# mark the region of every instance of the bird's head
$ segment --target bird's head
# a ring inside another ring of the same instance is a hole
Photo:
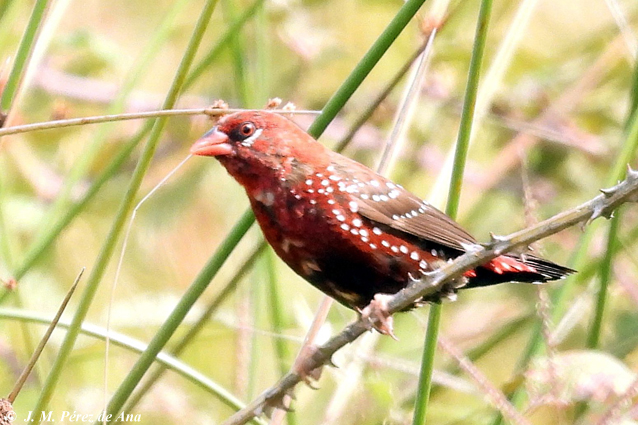
[[[293,122],[277,113],[265,111],[242,111],[225,116],[209,131],[191,146],[190,152],[195,155],[216,157],[239,182],[246,185],[247,178],[262,179],[269,176],[279,178],[295,172],[309,164],[319,165],[327,159],[326,149]]]
[[[293,156],[304,156],[308,150],[316,149],[317,142],[290,120],[278,114],[265,111],[242,111],[222,117],[219,123],[193,144],[190,150],[193,155],[223,157],[237,157],[247,159],[253,156],[262,157],[267,156],[282,158]]]

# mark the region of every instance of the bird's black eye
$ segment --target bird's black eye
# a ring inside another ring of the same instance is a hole
[[[250,122],[245,122],[238,125],[232,133],[231,138],[237,141],[241,141],[246,139],[251,136],[255,133],[256,127],[254,123]]]

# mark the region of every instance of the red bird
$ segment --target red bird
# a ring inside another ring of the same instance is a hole
[[[322,291],[348,307],[359,310],[367,306],[377,294],[394,294],[406,286],[410,280],[438,267],[442,263],[461,255],[477,241],[448,216],[403,188],[361,164],[328,149],[315,140],[291,121],[275,113],[264,111],[245,111],[226,116],[191,147],[191,154],[216,157],[227,170],[245,189],[257,220],[267,240],[279,256],[298,274]],[[466,273],[468,288],[513,281],[522,282],[543,282],[561,278],[574,271],[537,257],[526,255],[524,260],[514,254],[506,254]]]

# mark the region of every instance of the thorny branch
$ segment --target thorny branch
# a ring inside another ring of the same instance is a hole
[[[628,168],[626,179],[612,188],[601,190],[602,194],[583,204],[530,227],[506,236],[492,236],[492,240],[486,245],[475,245],[465,254],[446,264],[411,284],[388,300],[388,310],[392,313],[405,309],[419,299],[441,292],[446,284],[461,276],[465,272],[507,252],[526,248],[529,244],[580,223],[588,224],[593,220],[600,217],[610,218],[614,210],[624,203],[638,201],[638,172]],[[293,389],[303,379],[298,373],[290,372],[274,385],[265,391],[249,404],[226,421],[223,425],[236,425],[243,424],[273,407],[282,407],[283,395],[291,395]],[[309,372],[326,364],[332,364],[331,358],[334,353],[370,329],[373,324],[368,320],[359,319],[349,325],[323,345],[318,347],[306,362],[306,371]]]

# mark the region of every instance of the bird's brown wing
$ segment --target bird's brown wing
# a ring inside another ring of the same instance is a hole
[[[471,245],[476,243],[475,239],[448,216],[410,192],[364,166],[343,156],[339,155],[333,162],[337,168],[347,168],[354,184],[350,197],[358,204],[358,213],[370,220],[417,237],[426,240],[461,251],[466,251],[464,245]]]

